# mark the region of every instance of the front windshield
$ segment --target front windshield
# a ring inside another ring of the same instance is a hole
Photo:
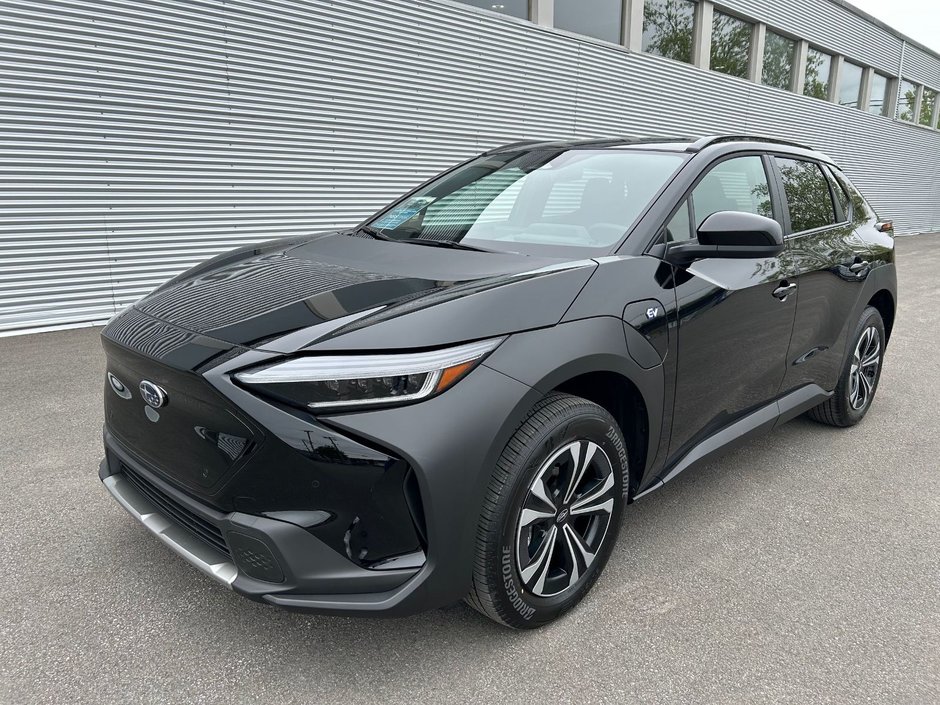
[[[435,180],[385,211],[367,224],[380,235],[391,239],[448,242],[490,250],[545,254],[571,255],[570,248],[608,250],[621,240],[631,225],[685,160],[685,156],[677,153],[610,149],[602,150],[575,149],[565,150],[510,152],[482,156]]]

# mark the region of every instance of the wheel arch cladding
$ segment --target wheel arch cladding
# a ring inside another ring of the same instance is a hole
[[[636,385],[628,378],[618,373],[610,371],[596,371],[582,374],[572,378],[557,386],[553,391],[562,392],[586,399],[602,407],[614,418],[626,442],[630,476],[630,492],[635,492],[641,480],[646,463],[649,433],[649,416],[645,400]]]
[[[881,289],[870,298],[867,305],[876,308],[879,312],[884,322],[886,343],[890,340],[891,333],[895,317],[895,309],[896,305],[893,297],[890,291],[886,289]]]

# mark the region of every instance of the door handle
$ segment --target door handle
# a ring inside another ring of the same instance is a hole
[[[869,261],[863,261],[858,261],[849,266],[849,270],[854,273],[857,273],[868,267],[870,265]]]
[[[797,289],[797,283],[788,284],[785,280],[781,285],[773,291],[773,296],[783,301],[792,293]]]

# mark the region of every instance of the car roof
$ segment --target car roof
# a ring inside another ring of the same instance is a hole
[[[491,150],[486,154],[494,154],[511,151],[552,149],[553,150],[594,149],[626,150],[637,149],[697,153],[705,151],[714,152],[726,152],[753,149],[787,153],[833,163],[832,159],[826,155],[805,145],[792,141],[777,138],[749,135],[721,134],[698,137],[670,137],[654,136],[639,138],[614,136],[605,138],[558,140],[527,140],[515,142]]]

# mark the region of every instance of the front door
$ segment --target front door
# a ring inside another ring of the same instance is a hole
[[[678,336],[674,413],[669,458],[677,459],[696,443],[751,410],[770,402],[779,392],[786,370],[786,357],[796,309],[795,287],[790,263],[785,252],[777,257],[754,259],[703,259],[676,273]],[[779,209],[771,195],[767,158],[756,155],[733,157],[718,163],[702,178],[667,226],[667,238],[675,241],[692,237],[706,216],[719,211],[743,211],[780,219]]]

